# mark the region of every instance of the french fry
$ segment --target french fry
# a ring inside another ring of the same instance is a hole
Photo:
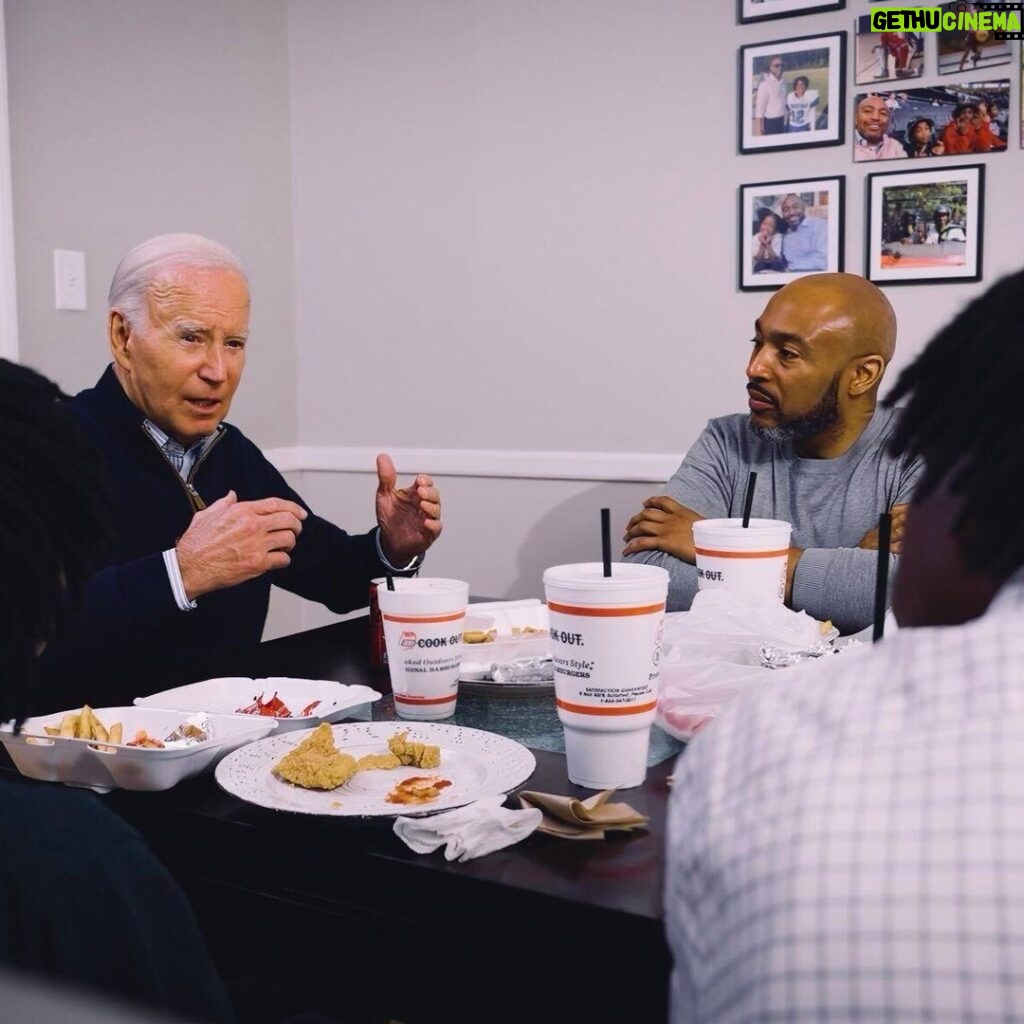
[[[75,734],[76,738],[92,739],[91,715],[91,708],[87,705],[83,705],[78,717],[78,724]]]
[[[60,726],[44,726],[44,729],[47,735],[52,736],[60,736]]]
[[[64,716],[59,727],[59,736],[66,738],[73,738],[77,735],[79,715],[75,714],[69,714]]]
[[[91,716],[94,738],[101,741],[107,741],[109,734],[107,729],[93,712]]]
[[[116,722],[110,727],[107,738],[109,743],[120,744],[122,741],[122,734],[123,728],[121,722]]]

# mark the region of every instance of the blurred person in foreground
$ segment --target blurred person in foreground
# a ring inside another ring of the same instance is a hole
[[[925,469],[908,516],[893,606],[899,629],[876,644],[780,672],[772,683],[737,700],[680,755],[670,799],[665,896],[667,934],[673,955],[671,1020],[727,1022],[777,1020],[792,1022],[1020,1020],[1024,999],[1024,833],[1024,524],[1012,498],[1024,468],[1024,448],[1006,441],[1018,432],[1018,390],[1024,375],[1024,271],[1004,278],[960,313],[903,373],[886,404],[910,398],[891,443],[895,454],[923,456]],[[972,381],[951,416],[950,381]]]
[[[894,566],[899,551],[903,518],[921,467],[915,458],[890,455],[886,445],[898,423],[899,409],[877,410],[878,390],[895,347],[897,319],[887,299],[875,285],[854,274],[828,273],[800,277],[774,294],[754,326],[753,348],[746,369],[749,412],[711,419],[661,493],[648,499],[625,528],[625,558],[660,565],[670,571],[669,611],[688,610],[698,587],[692,525],[697,519],[741,516],[750,471],[758,472],[752,507],[753,517],[781,519],[792,523],[785,603],[851,634],[870,625],[873,613],[878,518],[883,511],[893,512],[892,557]]]
[[[232,1021],[231,1003],[214,968],[186,898],[137,833],[108,810],[94,794],[53,783],[16,782],[0,777],[0,962],[25,971],[204,1021]],[[99,459],[65,409],[64,397],[53,383],[28,369],[0,359],[0,719],[6,729],[19,727],[37,685],[37,653],[57,638],[68,600],[76,601],[109,530],[109,510],[97,485]]]
[[[159,235],[132,249],[118,265],[109,291],[108,338],[113,361],[95,387],[78,393],[70,409],[103,456],[102,477],[114,498],[116,540],[104,554],[103,567],[85,585],[81,610],[72,619],[65,641],[47,656],[46,710],[128,703],[141,692],[130,680],[145,678],[147,666],[172,668],[221,650],[260,642],[272,583],[342,613],[365,606],[372,577],[416,572],[425,551],[441,532],[439,492],[429,476],[421,474],[407,488],[397,489],[393,461],[384,453],[377,458],[376,529],[353,536],[314,513],[241,430],[224,422],[246,361],[250,303],[248,283],[238,258],[221,244],[196,235]]]

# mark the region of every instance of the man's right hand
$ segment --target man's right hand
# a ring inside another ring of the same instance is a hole
[[[692,526],[694,522],[705,518],[666,495],[657,495],[645,500],[643,510],[629,520],[623,539],[628,542],[623,550],[623,556],[643,551],[661,550],[691,564],[695,564],[695,558]]]
[[[293,549],[308,511],[292,501],[276,498],[239,502],[234,490],[195,515],[188,529],[176,544],[177,560],[187,596],[191,600],[210,592],[227,588],[256,577],[269,570],[284,568],[290,564],[289,552]]]
[[[910,505],[908,503],[894,505],[890,511],[891,518],[890,539],[889,549],[891,554],[899,554],[901,550],[905,521]],[[863,549],[878,550],[879,544],[878,528],[874,527],[866,533],[857,546]]]

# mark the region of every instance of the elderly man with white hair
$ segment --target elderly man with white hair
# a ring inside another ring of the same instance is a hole
[[[112,361],[95,387],[77,394],[70,408],[102,455],[104,480],[118,510],[117,541],[86,588],[67,638],[46,656],[48,711],[82,704],[125,704],[139,693],[130,681],[150,665],[186,665],[199,655],[260,641],[272,583],[342,613],[365,605],[372,577],[415,572],[425,551],[441,532],[439,492],[430,477],[421,473],[407,488],[397,488],[394,462],[384,453],[377,458],[376,529],[354,536],[314,514],[252,442],[225,420],[245,365],[249,328],[249,288],[239,259],[223,245],[196,235],[171,234],[154,237],[130,251],[117,268],[110,288],[108,330]]]

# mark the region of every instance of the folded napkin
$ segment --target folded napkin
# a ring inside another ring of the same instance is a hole
[[[607,802],[616,791],[610,788],[584,800],[532,791],[524,791],[518,796],[522,807],[536,807],[544,813],[537,831],[565,838],[589,840],[604,838],[607,831],[629,831],[645,827],[649,818],[636,812],[629,804]]]
[[[482,799],[462,807],[425,817],[397,817],[392,830],[416,853],[428,853],[446,845],[445,856],[448,861],[466,861],[514,844],[525,838],[539,826],[543,816],[541,810],[535,808],[516,810],[502,807],[505,797],[498,795]]]

